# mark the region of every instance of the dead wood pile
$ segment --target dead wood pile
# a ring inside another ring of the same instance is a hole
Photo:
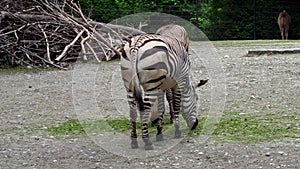
[[[12,0],[5,0],[0,3],[0,65],[29,65],[35,67],[46,67],[51,66],[64,69],[68,64],[79,59],[87,60],[90,59],[96,59],[97,61],[106,60],[110,60],[113,55],[118,53],[116,46],[122,43],[122,41],[130,36],[143,33],[143,32],[133,28],[117,25],[107,24],[95,22],[84,16],[79,5],[71,1],[51,1],[44,0],[26,1],[20,0],[16,1]]]

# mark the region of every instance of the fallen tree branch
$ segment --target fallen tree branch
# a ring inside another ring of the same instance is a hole
[[[83,30],[81,31],[80,31],[73,41],[69,44],[66,46],[65,47],[62,53],[54,60],[59,61],[64,57],[65,57],[66,54],[70,47],[72,47],[78,40],[82,35],[84,32],[84,30]]]
[[[26,1],[26,6],[17,6],[23,4],[15,1],[16,6],[10,6],[12,5],[0,2],[0,56],[4,56],[0,60],[0,65],[30,65],[36,67],[40,67],[51,66],[64,69],[65,63],[75,62],[79,59],[94,59],[99,62],[104,59],[109,60],[111,59],[109,52],[119,55],[121,55],[116,47],[123,43],[123,39],[127,39],[133,35],[145,33],[136,29],[124,26],[95,22],[84,16],[79,4],[68,0],[53,2],[45,0],[36,0],[34,1]]]

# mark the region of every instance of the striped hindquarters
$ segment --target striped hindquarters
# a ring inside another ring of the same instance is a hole
[[[122,53],[121,63],[122,77],[127,90],[133,92],[134,88],[133,82],[138,79],[139,83],[143,88],[146,92],[150,93],[153,91],[158,90],[163,91],[176,85],[174,79],[176,79],[179,71],[183,70],[177,66],[183,64],[180,62],[187,62],[182,56],[187,53],[181,51],[183,49],[176,49],[176,48],[180,42],[167,37],[155,35],[141,35],[133,38],[127,43],[125,44],[124,49]]]

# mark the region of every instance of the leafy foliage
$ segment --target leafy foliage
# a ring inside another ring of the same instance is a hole
[[[209,0],[205,1],[199,0],[198,17],[196,19],[196,1],[180,0],[164,0],[160,1],[154,0],[139,1],[127,0],[116,0],[112,1],[108,0],[79,0],[80,3],[83,9],[86,9],[86,15],[90,14],[91,18],[103,22],[108,22],[126,15],[143,12],[159,12],[166,13],[178,16],[191,22],[198,26],[211,40],[246,39],[253,39],[254,37],[257,39],[280,39],[280,34],[277,22],[278,13],[284,9],[292,16],[292,24],[290,30],[290,39],[298,39],[300,36],[300,13],[298,12],[300,8],[300,1],[264,0],[247,0],[243,1],[225,0]]]

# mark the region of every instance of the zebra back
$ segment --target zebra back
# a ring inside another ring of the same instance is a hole
[[[184,47],[188,53],[189,43],[189,39],[188,34],[184,27],[180,26],[181,25],[169,24],[171,25],[166,25],[161,27],[157,30],[155,34],[159,35],[163,35],[172,37],[177,39],[183,43]]]

